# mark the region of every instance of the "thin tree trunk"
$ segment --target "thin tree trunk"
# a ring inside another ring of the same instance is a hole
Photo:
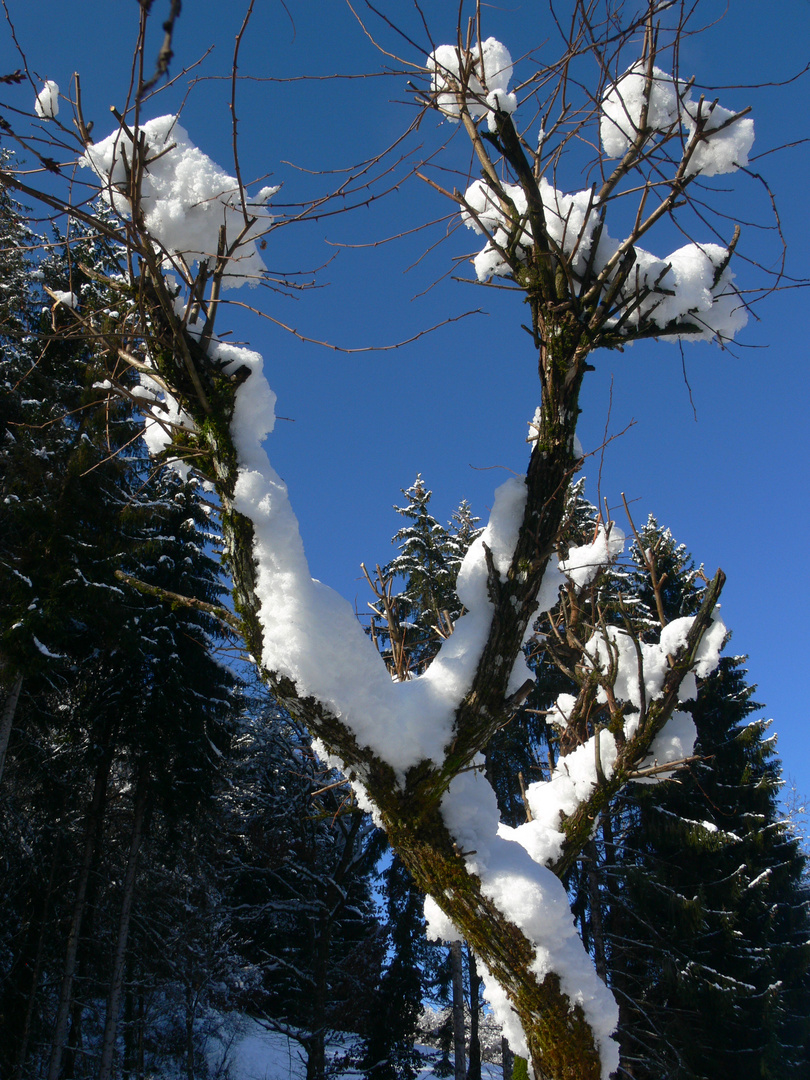
[[[598,865],[598,851],[594,841],[590,841],[586,846],[583,852],[585,859],[585,868],[590,915],[591,934],[594,956],[594,962],[596,970],[601,979],[607,984],[607,966],[602,911],[602,899],[599,888]]]
[[[134,1000],[131,985],[126,990],[124,1001],[124,1038],[125,1046],[122,1073],[123,1080],[132,1080],[134,1069],[134,1041],[135,1037],[134,1010]],[[133,975],[130,971],[127,981],[131,984]]]
[[[194,1032],[194,1020],[196,1001],[196,995],[194,991],[192,973],[190,970],[186,987],[186,1013],[185,1017],[186,1035],[186,1080],[195,1080]]]
[[[86,905],[88,885],[101,830],[107,793],[107,784],[113,756],[110,734],[97,767],[93,796],[86,820],[85,838],[71,924],[68,936],[64,970],[52,1039],[48,1073],[48,1080],[59,1080],[67,1035],[79,942]]]
[[[148,776],[146,767],[142,762],[138,769],[138,778],[136,784],[134,813],[130,849],[125,875],[117,939],[107,1005],[107,1010],[98,1080],[110,1080],[116,1044],[116,1039],[126,963],[126,950],[134,896],[137,862],[142,840],[148,789]]]
[[[145,1009],[143,993],[140,993],[138,999],[137,1058],[137,1080],[144,1080],[145,1076]]]
[[[67,1040],[67,1045],[63,1056],[62,1071],[62,1080],[74,1080],[76,1073],[76,1063],[77,1055],[83,1048],[83,1004],[74,996],[71,1004],[70,1025]],[[82,956],[79,961],[79,971],[76,977],[79,982],[86,971],[86,962]]]
[[[2,717],[0,721],[0,782],[2,782],[6,755],[23,681],[21,671],[17,676],[3,707]]]
[[[613,829],[613,816],[610,808],[606,808],[601,817],[602,834],[604,843],[604,870],[606,887],[610,898],[608,911],[609,929],[614,946],[612,950],[611,983],[619,1008],[619,1022],[616,1035],[620,1048],[622,1071],[628,1077],[633,1077],[633,1067],[629,1060],[631,1053],[631,1043],[628,1037],[631,1016],[628,1009],[629,994],[627,980],[625,948],[617,945],[625,935],[625,914],[616,876],[616,844]]]
[[[47,924],[48,913],[53,892],[60,846],[57,834],[54,853],[52,857],[48,883],[42,903],[34,962],[30,969],[30,981],[28,989],[26,1010],[18,1041],[18,1045],[14,1067],[13,1080],[22,1080],[25,1070],[29,1042],[41,972],[45,941],[50,929]],[[9,1038],[15,1037],[15,1032],[9,1032]]]
[[[452,998],[454,1053],[454,1072],[455,1080],[465,1080],[466,1074],[465,1049],[465,1031],[463,977],[462,946],[461,941],[456,940],[450,944],[450,957],[452,980]]]
[[[468,943],[467,950],[469,977],[470,1003],[470,1022],[469,1061],[467,1071],[467,1080],[481,1080],[481,1050],[479,1032],[480,1007],[479,1002],[482,979],[478,973],[474,954]]]

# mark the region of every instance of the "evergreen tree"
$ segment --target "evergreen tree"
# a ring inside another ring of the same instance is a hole
[[[430,663],[461,612],[455,589],[455,582],[464,554],[480,531],[466,501],[461,504],[447,527],[441,525],[429,511],[432,494],[418,474],[412,487],[401,490],[408,500],[405,506],[393,507],[407,522],[391,539],[399,548],[397,555],[379,573],[377,582],[373,584],[379,601],[373,608],[371,631],[392,672],[402,679],[421,673]],[[402,586],[398,592],[392,591],[395,583]]]
[[[716,1076],[799,1077],[807,1070],[810,911],[800,844],[779,814],[780,767],[765,723],[748,719],[759,708],[745,679],[744,658],[728,656],[700,688],[698,699],[681,707],[691,712],[697,729],[696,761],[672,783],[632,783],[612,812],[603,814],[597,835],[569,876],[573,912],[597,966],[620,1000],[622,1067],[627,1076],[687,1080],[715,1080]],[[516,826],[526,819],[522,787],[553,770],[563,740],[579,741],[587,732],[556,723],[551,708],[559,693],[577,693],[573,669],[577,637],[585,640],[598,620],[633,629],[639,641],[657,640],[661,625],[698,611],[705,579],[684,548],[651,518],[631,548],[629,564],[616,564],[581,589],[570,582],[563,588],[557,613],[539,618],[536,635],[527,648],[537,681],[524,709],[491,740],[486,764],[505,821]],[[427,515],[424,487],[409,488],[408,516],[422,529],[401,530],[397,539],[411,543],[402,564],[415,587],[408,609],[415,624],[423,601],[452,586],[455,577],[441,574],[431,589],[425,582],[438,559],[419,564],[428,536],[440,551],[447,550],[441,531]],[[561,551],[590,542],[598,525],[597,511],[582,496],[582,482],[571,488]]]
[[[138,429],[128,400],[97,409],[95,341],[62,334],[63,303],[55,301],[35,320],[40,281],[52,286],[70,284],[88,319],[111,320],[110,297],[100,280],[114,255],[88,235],[35,268],[23,262],[31,324],[19,339],[22,315],[9,323],[14,333],[0,343],[7,392],[2,464],[2,614],[0,653],[6,685],[19,685],[0,796],[0,828],[9,875],[4,879],[0,990],[0,1068],[10,1076],[27,1076],[31,1055],[51,1043],[50,1076],[78,1074],[92,996],[108,997],[100,1076],[110,1076],[141,851],[155,812],[182,816],[210,792],[234,678],[212,656],[221,626],[201,607],[165,604],[158,596],[166,588],[211,606],[222,593],[219,567],[205,550],[211,539],[198,491],[148,465],[144,452],[131,444]],[[115,576],[124,568],[158,593],[147,597],[123,585]]]
[[[677,784],[631,785],[619,812],[603,832],[602,873],[609,972],[620,998],[623,1061],[633,1077],[712,1078],[719,1076],[788,1078],[806,1075],[807,1002],[810,962],[808,897],[802,883],[804,858],[779,809],[780,768],[766,722],[748,719],[759,707],[745,678],[744,657],[726,656],[690,707],[698,734],[695,752],[700,759],[679,775]],[[635,568],[631,583],[641,611],[652,622],[659,608],[667,621],[697,608],[702,584],[685,551],[650,518],[632,552]]]
[[[403,491],[407,505],[393,507],[408,522],[391,538],[399,552],[380,572],[376,590],[379,602],[373,608],[372,633],[393,674],[400,678],[418,676],[426,669],[463,610],[455,591],[456,579],[465,554],[480,532],[468,502],[463,500],[446,527],[440,524],[428,510],[432,494],[418,474],[413,485]],[[398,857],[394,854],[382,877],[389,939],[387,964],[375,997],[375,1015],[379,1018],[366,1048],[366,1076],[371,1080],[413,1079],[421,1059],[414,1046],[424,998],[431,988],[446,999],[451,989],[450,957],[446,950],[425,941],[424,899]],[[395,593],[393,584],[402,586]]]
[[[229,787],[224,796],[218,878],[236,947],[253,976],[238,1000],[240,1008],[296,1041],[302,1049],[308,1080],[322,1080],[329,1066],[328,1052],[347,1032],[366,1038],[374,1021],[372,999],[382,964],[385,945],[372,895],[372,884],[381,850],[381,837],[368,817],[348,802],[343,784],[315,760],[305,734],[286,716],[265,702],[262,712],[246,716],[228,763]]]

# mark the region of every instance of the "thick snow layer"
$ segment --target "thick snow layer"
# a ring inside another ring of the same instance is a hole
[[[687,135],[690,139],[700,122],[704,122],[703,130],[708,134],[693,151],[687,166],[688,175],[700,174],[708,177],[730,173],[747,164],[749,154],[754,142],[754,121],[749,117],[742,117],[732,122],[733,112],[718,105],[701,100],[697,103],[690,101],[686,104],[686,112],[689,118],[686,122]]]
[[[147,163],[142,182],[141,201],[147,230],[158,243],[168,260],[180,255],[190,265],[207,259],[213,263],[217,254],[221,227],[225,226],[226,246],[233,245],[245,228],[237,180],[226,173],[191,142],[187,133],[174,116],[168,115],[146,122],[139,130],[147,142]],[[102,192],[106,200],[122,215],[131,214],[130,193],[127,187],[127,169],[132,157],[131,139],[120,128],[97,145],[87,148],[82,163],[93,169],[102,181]],[[257,201],[248,205],[249,216],[258,219],[242,239],[223,281],[225,288],[257,281],[266,269],[253,238],[273,221],[263,205],[273,190],[264,188]]]
[[[72,309],[77,309],[79,305],[79,298],[73,291],[51,290],[51,294],[56,303]]]
[[[480,879],[483,892],[507,918],[520,928],[536,949],[532,969],[541,980],[554,971],[558,974],[563,991],[572,1003],[581,1006],[591,1028],[601,1057],[604,1080],[618,1067],[618,1047],[611,1037],[618,1020],[618,1011],[611,993],[596,974],[589,956],[576,931],[565,888],[552,872],[531,858],[518,837],[518,831],[501,824],[494,792],[480,769],[473,769],[455,776],[442,802],[442,813],[447,826],[464,855],[467,868]],[[526,1056],[527,1048],[504,995],[492,990],[492,982],[487,978],[486,988],[498,1021],[504,1025],[514,1051]]]
[[[55,119],[59,112],[59,86],[55,81],[49,80],[45,82],[43,88],[37,96],[34,104],[36,115],[43,119]]]
[[[718,245],[690,243],[661,259],[641,247],[635,246],[636,263],[617,299],[616,323],[625,307],[631,309],[623,325],[628,335],[642,323],[650,323],[663,330],[678,324],[689,324],[676,336],[683,340],[731,340],[747,322],[747,311],[733,285],[734,276],[727,266],[728,250]],[[508,276],[512,271],[504,253],[514,251],[518,258],[532,246],[525,195],[519,185],[503,184],[507,202],[503,204],[489,185],[478,179],[465,192],[461,215],[463,222],[476,233],[487,236],[487,242],[473,260],[478,280],[484,282],[495,276]],[[573,273],[583,273],[587,267],[599,218],[590,190],[566,195],[540,179],[546,234],[570,260]],[[604,269],[621,246],[603,227],[590,270],[595,275]]]
[[[444,913],[431,895],[426,895],[424,906],[424,913],[426,924],[426,935],[428,940],[443,941],[448,943],[463,940],[462,935],[448,916]]]
[[[502,276],[510,272],[503,252],[515,242],[518,248],[530,249],[533,241],[528,222],[526,196],[520,186],[506,183],[502,186],[508,202],[502,203],[497,193],[484,180],[477,180],[466,189],[461,220],[476,233],[488,236],[488,242],[474,260],[478,280],[484,281],[493,276]],[[557,190],[543,176],[539,186],[542,200],[546,232],[551,240],[566,254],[573,257],[574,272],[582,272],[587,264],[594,230],[598,220],[591,191],[581,191],[569,196]]]
[[[526,794],[532,819],[514,829],[511,834],[527,851],[533,860],[543,865],[550,865],[559,857],[565,837],[561,827],[560,813],[571,816],[593,793],[598,779],[596,764],[597,738],[600,766],[605,777],[610,779],[617,754],[615,740],[609,732],[602,731],[569,754],[561,758],[548,781],[542,781],[529,785]],[[562,704],[562,708],[573,706],[572,699]]]
[[[747,312],[739,296],[732,286],[733,276],[727,267],[728,250],[718,245],[689,243],[663,259],[658,259],[642,249],[636,248],[637,260],[632,279],[634,292],[647,293],[633,318],[634,323],[647,318],[663,329],[674,322],[692,322],[695,327],[694,331],[680,335],[684,340],[710,340],[714,337],[730,341],[747,322]]]
[[[600,215],[600,207],[592,189],[564,194],[542,177],[539,186],[543,209],[543,237],[533,237],[528,218],[526,197],[520,186],[504,182],[499,192],[484,180],[476,180],[467,188],[461,206],[462,221],[487,241],[472,260],[479,282],[511,274],[514,261],[522,262],[537,239],[542,245],[548,241],[569,259],[573,275],[597,275],[611,265],[604,288],[610,290],[615,257],[622,245],[610,236]],[[629,337],[643,324],[683,340],[731,340],[747,322],[747,311],[733,284],[728,250],[718,245],[690,242],[662,259],[636,245],[635,262],[629,278],[614,300],[613,322]],[[610,87],[603,98],[600,131],[604,150],[608,157],[622,156],[636,137],[645,106],[648,137],[678,134],[671,142],[687,153],[686,175],[719,176],[746,164],[754,136],[753,122],[718,105],[692,99],[668,74],[655,67],[649,82],[645,66],[636,64]],[[451,88],[459,79],[459,53],[454,46],[442,46],[428,58],[438,105],[451,120],[459,116],[457,93]],[[485,115],[486,97],[474,97],[471,107],[473,116]],[[511,62],[501,70],[511,77]],[[599,240],[593,251],[597,227]]]
[[[693,719],[688,713],[674,712],[663,729],[655,738],[651,744],[648,755],[641,764],[641,768],[681,761],[692,755],[697,737],[697,732]],[[659,783],[672,777],[675,773],[667,771],[648,777],[635,778],[635,783]]]
[[[618,158],[624,154],[635,139],[639,130],[643,107],[647,105],[647,128],[657,133],[666,133],[679,123],[679,98],[672,76],[654,66],[649,81],[649,93],[646,64],[640,62],[620,77],[603,98],[600,131],[603,148],[609,158]]]
[[[511,113],[517,108],[516,96],[507,90],[513,74],[511,56],[505,46],[492,37],[483,42],[476,44],[469,54],[459,51],[458,46],[444,45],[439,47],[427,58],[427,68],[431,76],[431,87],[438,109],[449,119],[457,123],[461,112],[458,90],[467,72],[465,103],[471,117],[476,120],[486,116],[489,129],[495,131],[494,110]]]

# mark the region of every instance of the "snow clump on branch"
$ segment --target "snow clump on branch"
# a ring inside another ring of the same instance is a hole
[[[605,529],[603,525],[599,525],[594,540],[586,545],[570,548],[567,559],[560,561],[559,568],[577,588],[582,588],[590,584],[603,567],[614,561],[624,551],[625,537],[623,532],[611,523],[609,530]]]
[[[648,74],[645,62],[639,62],[622,75],[603,96],[600,134],[604,152],[610,158],[621,158],[641,134],[647,140],[656,135],[666,137],[684,131],[682,146],[689,155],[685,170],[688,177],[700,173],[706,176],[723,175],[746,165],[754,139],[754,121],[701,98],[696,102],[689,92],[689,84],[677,83],[673,76],[656,67]],[[697,133],[697,145],[691,145]]]
[[[59,86],[55,81],[49,80],[45,82],[43,88],[37,96],[34,104],[36,115],[43,119],[55,119],[59,112]]]
[[[462,52],[457,46],[441,45],[427,58],[427,68],[431,75],[431,91],[435,96],[435,105],[447,119],[457,123],[461,115],[462,103],[474,121],[486,116],[489,131],[495,131],[495,110],[511,114],[517,107],[516,96],[507,90],[513,74],[512,60],[508,48],[491,36],[483,42],[475,45],[469,53]]]
[[[536,950],[530,969],[540,981],[555,973],[569,1002],[582,1008],[600,1055],[602,1079],[606,1080],[619,1066],[619,1049],[611,1036],[617,1025],[618,1011],[613,995],[598,975],[576,929],[564,885],[552,871],[535,859],[522,841],[522,833],[501,823],[495,793],[483,773],[483,760],[477,760],[477,767],[455,775],[441,805],[443,818],[465,860],[468,871],[480,878],[482,891],[504,915],[520,929]],[[507,998],[492,975],[484,968],[485,993],[514,1053],[530,1057],[523,1030]],[[456,930],[447,918],[438,916],[434,900],[424,907],[433,935],[452,938]]]
[[[634,266],[618,291],[612,285],[626,247],[610,237],[604,225],[604,209],[593,189],[564,194],[542,177],[537,184],[542,204],[541,236],[533,236],[526,194],[520,185],[486,179],[472,182],[461,201],[462,222],[487,240],[472,262],[479,282],[512,274],[516,262],[524,262],[535,245],[556,251],[586,288],[603,274],[603,294],[612,296],[612,312],[607,324],[628,339],[641,333],[684,340],[731,340],[748,321],[745,306],[733,284],[729,250],[715,244],[689,243],[663,259],[633,244]],[[609,87],[601,103],[600,136],[606,157],[622,157],[642,134],[645,155],[653,138],[678,146],[683,178],[723,175],[746,165],[755,134],[752,119],[690,95],[689,87],[658,68],[637,63]],[[436,107],[451,121],[459,120],[464,106],[474,121],[486,115],[490,130],[495,130],[495,110],[514,112],[514,95],[505,93],[512,75],[512,61],[505,46],[491,38],[467,54],[455,46],[441,45],[427,58]]]
[[[733,285],[734,276],[729,267],[730,251],[718,245],[692,242],[662,259],[634,245],[635,261],[631,273],[615,300],[612,321],[630,339],[641,327],[680,340],[731,340],[747,321],[746,307]],[[504,199],[485,181],[477,180],[468,188],[461,203],[462,221],[473,231],[488,238],[484,248],[472,259],[478,280],[483,283],[495,276],[511,275],[510,255],[524,262],[534,242],[528,223],[526,195],[518,185],[502,184]],[[614,259],[621,245],[601,227],[595,254],[591,251],[600,221],[595,197],[590,190],[567,195],[555,189],[542,177],[539,186],[543,204],[545,236],[570,260],[570,271],[576,276],[588,271],[592,280]],[[610,291],[611,276],[607,277],[604,291]]]
[[[277,189],[263,188],[256,202],[247,201],[248,222],[244,217],[238,182],[195,146],[175,116],[167,115],[142,124],[137,133],[146,140],[146,154],[140,192],[140,204],[147,233],[156,241],[168,270],[180,258],[190,266],[207,260],[212,269],[220,248],[220,230],[224,227],[226,249],[233,248],[228,270],[223,279],[223,287],[231,288],[258,281],[267,269],[256,247],[256,236],[273,222],[264,204]],[[81,163],[93,169],[102,181],[102,195],[121,216],[131,216],[130,174],[133,158],[132,136],[123,126],[97,145],[87,147]]]

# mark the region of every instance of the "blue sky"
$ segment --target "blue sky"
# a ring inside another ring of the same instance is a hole
[[[496,485],[527,462],[526,426],[539,400],[534,351],[520,324],[525,318],[517,297],[450,280],[470,269],[452,260],[476,250],[472,233],[452,228],[451,206],[413,177],[372,205],[279,230],[270,236],[265,261],[278,273],[322,268],[315,287],[291,298],[261,289],[238,297],[313,338],[353,348],[394,343],[474,308],[482,310],[395,351],[343,353],[300,342],[272,323],[229,307],[222,323],[263,353],[281,417],[268,452],[289,486],[313,572],[364,609],[369,595],[358,564],[387,561],[398,519],[391,508],[419,471],[434,492],[435,515],[446,520],[463,497],[485,519]],[[720,565],[729,577],[722,604],[734,651],[749,654],[749,672],[765,714],[774,718],[786,775],[810,798],[805,670],[808,665],[808,462],[807,291],[787,288],[765,299],[734,349],[685,345],[686,386],[680,350],[670,343],[645,343],[619,353],[598,353],[584,389],[579,436],[587,452],[635,421],[604,453],[600,489],[625,531],[620,495],[626,493],[637,523],[653,512],[711,573]],[[370,158],[398,138],[417,114],[398,63],[378,53],[342,0],[258,1],[240,56],[237,98],[242,173],[248,181],[284,184],[276,204],[296,204],[338,186],[345,174],[317,175]],[[810,4],[803,0],[731,0],[729,8],[710,0],[699,7],[708,30],[685,43],[680,65],[730,108],[752,104],[757,133],[752,168],[769,178],[789,245],[788,269],[795,277],[808,276],[807,143],[774,155],[766,151],[808,137],[808,81],[745,90],[744,85],[776,83],[802,71],[810,38]],[[109,106],[124,106],[138,12],[136,1],[75,0],[72,4],[5,0],[31,72],[68,90],[73,71],[81,72],[85,113],[100,138],[110,130]],[[247,3],[187,0],[176,28],[173,76],[214,50],[147,106],[146,117],[184,109],[182,122],[195,142],[225,168],[232,169],[229,75],[233,46]],[[484,7],[484,33],[502,39],[517,60],[516,79],[528,78],[552,32],[543,4],[530,0]],[[743,176],[713,181],[715,203],[744,227],[740,251],[771,266],[779,255],[773,232],[743,223],[768,221],[769,198],[759,181]],[[409,4],[388,0],[379,6],[411,32],[418,49],[397,38],[379,20],[369,22],[386,47],[417,64],[431,45]],[[431,113],[401,149],[412,163],[436,153],[454,131]],[[458,4],[455,0],[429,4],[430,33],[435,44],[454,40]],[[22,65],[7,25],[0,24],[0,71]],[[30,109],[31,88],[4,89],[4,101]],[[151,64],[168,3],[155,0]],[[440,160],[460,168],[466,153],[457,137]],[[588,496],[597,500],[598,455],[587,464]],[[438,223],[387,245],[367,246],[432,220]],[[752,286],[757,271],[740,260],[737,284]],[[575,166],[567,189],[583,186]],[[391,172],[392,180],[406,176],[407,162]],[[326,79],[333,74],[374,77]]]

